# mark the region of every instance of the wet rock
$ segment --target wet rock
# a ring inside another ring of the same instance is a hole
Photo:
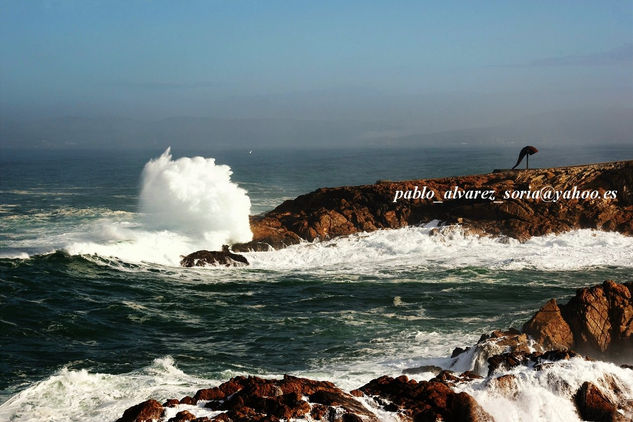
[[[181,404],[193,405],[196,404],[196,400],[189,396],[184,396],[186,397],[181,398],[179,402]]]
[[[243,255],[232,253],[227,245],[224,245],[222,251],[214,251],[202,250],[194,252],[186,256],[183,256],[179,264],[184,267],[191,267],[198,266],[202,267],[207,266],[240,266],[249,265],[248,260]]]
[[[509,352],[493,356],[488,359],[488,377],[492,376],[499,369],[508,370],[520,365],[527,366],[532,365],[537,370],[544,365],[550,362],[554,362],[562,360],[568,360],[574,357],[579,357],[580,355],[572,351],[551,350],[544,353],[538,352],[529,353],[522,351],[517,351]]]
[[[597,386],[589,382],[584,382],[575,395],[574,398],[578,411],[583,420],[592,421],[609,422],[617,420],[617,408],[605,395]]]
[[[256,377],[235,377],[217,387],[199,390],[191,400],[195,403],[201,400],[208,401],[204,406],[211,409],[227,411],[220,416],[233,421],[260,420],[275,420],[297,418],[302,418],[310,413],[315,420],[326,415],[329,420],[332,415],[340,414],[339,419],[346,414],[357,414],[363,417],[368,421],[376,420],[376,417],[351,395],[344,392],[330,382],[305,379],[286,375],[283,379],[277,380],[264,379]]]
[[[167,399],[163,405],[165,407],[174,407],[181,403],[177,400],[179,399]]]
[[[473,346],[466,349],[469,354],[473,358],[472,371],[479,375],[486,375],[489,371],[489,359],[495,356],[502,355],[505,353],[519,353],[528,354],[534,352],[544,352],[543,347],[527,335],[515,329],[510,329],[505,331],[500,330],[496,330],[489,334],[482,335],[477,343]],[[466,351],[456,355],[453,365],[457,365],[461,357]]]
[[[377,403],[382,405],[383,409],[391,411],[397,410],[403,417],[417,421],[432,421],[441,420],[446,422],[457,421],[490,421],[494,419],[482,409],[471,396],[465,393],[456,393],[446,384],[439,382],[432,382],[409,380],[405,375],[395,378],[384,376],[372,381],[359,389],[367,395],[375,397]]]
[[[511,398],[515,398],[518,394],[518,385],[517,380],[515,375],[511,374],[507,374],[499,377],[494,378],[490,378],[487,383],[487,386],[496,390],[505,396]]]
[[[150,422],[161,417],[164,411],[163,407],[157,400],[150,399],[127,409],[122,416],[115,422]]]
[[[451,354],[451,358],[454,358],[458,356],[463,353],[467,352],[470,348],[469,347],[463,348],[458,347],[454,349]]]
[[[195,415],[186,410],[185,410],[178,412],[175,416],[169,419],[168,422],[186,422],[191,421],[196,419]]]

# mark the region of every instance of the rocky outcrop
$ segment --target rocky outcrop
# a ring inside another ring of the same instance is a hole
[[[377,420],[374,414],[366,408],[355,398],[329,382],[306,379],[286,375],[282,379],[274,380],[255,377],[235,377],[217,387],[199,390],[192,398],[191,405],[203,401],[206,408],[222,412],[212,420],[251,421],[272,421],[284,419],[305,419],[308,415],[315,420],[329,420],[344,421],[361,416],[367,421]],[[175,399],[166,402],[175,403]]]
[[[533,236],[584,228],[593,228],[633,235],[633,161],[616,162],[555,168],[501,171],[479,175],[394,182],[381,182],[371,185],[319,189],[311,193],[286,201],[270,212],[251,218],[252,242],[232,246],[235,251],[265,250],[270,247],[279,248],[305,240],[327,239],[359,232],[398,228],[439,220],[446,224],[460,223],[463,227],[476,233],[491,235],[504,235],[523,240]],[[562,199],[552,202],[537,199],[503,198],[505,191],[532,191],[551,190],[572,192],[575,187],[577,191],[596,190],[601,197],[593,199]],[[434,192],[433,198],[407,199],[406,192],[422,191]],[[496,201],[471,197],[474,191],[494,191]],[[470,194],[459,199],[444,199],[445,192],[454,191],[457,186],[462,195]],[[615,199],[603,199],[606,191],[615,191]],[[397,192],[402,192],[402,198],[394,202]]]
[[[548,349],[571,349],[594,356],[630,363],[633,359],[633,283],[619,284],[607,279],[602,285],[577,290],[576,294],[566,305],[559,305],[552,299],[523,326],[523,330]]]
[[[381,377],[350,393],[346,393],[330,382],[294,377],[286,375],[281,379],[264,379],[256,377],[235,377],[217,387],[199,390],[193,397],[186,396],[185,402],[219,412],[212,417],[196,418],[191,408],[178,411],[168,422],[213,420],[218,421],[257,421],[306,420],[338,422],[369,422],[381,420],[374,412],[377,408],[392,414],[402,421],[453,421],[492,422],[493,418],[481,408],[470,394],[455,392],[450,386],[455,380],[468,381],[468,375],[453,377],[447,373],[430,381],[418,382],[403,376],[397,378]],[[153,399],[126,410],[120,421],[131,422],[153,419],[166,420],[163,407]],[[376,404],[374,411],[364,405],[357,397],[367,397]],[[183,400],[169,399],[164,404],[171,406],[183,405]]]
[[[424,421],[435,421],[440,420],[448,422],[458,422],[493,421],[492,417],[479,406],[472,396],[466,393],[457,393],[444,383],[439,381],[419,382],[408,379],[405,375],[395,378],[384,376],[374,380],[360,388],[363,393],[374,398],[385,410],[399,413],[405,420]]]
[[[181,266],[186,267],[191,267],[198,266],[202,267],[207,266],[242,266],[249,265],[248,260],[243,255],[232,253],[227,245],[224,245],[222,251],[212,251],[202,250],[194,252],[186,256],[183,256],[180,262]]]

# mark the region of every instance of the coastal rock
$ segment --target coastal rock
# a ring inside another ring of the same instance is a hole
[[[556,300],[551,300],[523,326],[523,331],[528,334],[548,349],[573,349],[579,352],[613,360],[628,362],[633,361],[633,283],[619,284],[607,279],[602,285],[577,290],[576,295],[565,305],[557,305]]]
[[[533,364],[534,368],[537,369],[550,362],[554,362],[562,360],[568,360],[575,357],[580,357],[580,355],[572,351],[551,350],[544,353],[538,352],[534,352],[530,353],[513,351],[493,356],[488,359],[488,377],[492,376],[498,369],[508,370],[517,366],[522,365],[527,366]]]
[[[395,378],[384,376],[374,380],[360,388],[363,393],[374,398],[385,410],[399,413],[402,419],[418,421],[434,421],[441,420],[447,422],[466,422],[470,421],[475,422],[493,421],[492,417],[477,404],[473,397],[465,393],[457,393],[444,383],[432,381],[431,382],[410,380],[405,375]]]
[[[584,382],[575,395],[574,398],[578,411],[583,420],[592,421],[609,422],[619,420],[617,412],[617,408],[601,390],[595,385],[589,382]]]
[[[295,418],[303,418],[310,413],[313,419],[326,418],[323,420],[352,420],[350,415],[361,415],[368,421],[377,420],[375,416],[351,395],[344,392],[330,382],[310,380],[286,375],[282,380],[271,380],[254,377],[236,377],[214,388],[199,390],[194,397],[195,403],[201,400],[208,401],[205,406],[214,410],[225,410],[224,417],[233,421],[260,420],[274,420]]]
[[[479,375],[485,375],[489,373],[489,362],[490,358],[506,354],[529,354],[534,352],[541,353],[545,351],[542,346],[526,334],[514,329],[504,330],[496,330],[488,334],[482,335],[477,343],[473,346],[464,349],[460,348],[456,348],[450,356],[454,358],[451,368],[460,367],[462,360],[467,361],[473,372]]]
[[[569,326],[562,316],[561,311],[557,304],[556,299],[550,299],[523,327],[523,331],[534,338],[538,342],[548,349],[560,349],[564,350],[573,348],[574,340],[573,334]]]
[[[249,265],[248,260],[243,255],[232,253],[227,245],[224,245],[222,251],[212,251],[202,250],[194,252],[181,258],[180,265],[184,267],[205,266],[240,266]]]
[[[323,240],[354,233],[397,228],[438,220],[446,225],[460,224],[465,232],[481,235],[507,236],[521,240],[536,236],[584,228],[589,228],[633,234],[633,168],[633,161],[616,162],[554,168],[504,171],[478,175],[379,183],[372,185],[323,188],[284,202],[272,211],[251,218],[252,242],[233,245],[234,251],[264,250],[279,248],[305,241]],[[556,191],[597,190],[603,194],[607,191],[617,191],[616,199],[563,199],[549,202],[536,199],[502,198],[505,191],[537,191],[550,187]],[[454,190],[457,185],[464,192],[479,190],[495,190],[497,202],[486,199],[447,199],[440,203],[433,202],[443,198],[445,192]],[[425,187],[434,193],[434,198],[418,199],[400,199],[394,203],[396,192],[421,190]]]
[[[163,415],[164,409],[162,405],[156,400],[151,399],[133,406],[125,411],[121,418],[120,418],[115,422],[152,422],[158,419]]]

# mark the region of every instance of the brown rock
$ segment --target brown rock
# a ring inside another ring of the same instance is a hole
[[[179,402],[181,404],[195,405],[197,401],[193,399],[193,398],[189,396],[184,396],[186,397],[181,398]]]
[[[185,410],[178,412],[175,416],[169,419],[168,422],[187,422],[196,419],[195,415],[186,410]]]
[[[395,378],[384,376],[374,380],[359,389],[367,395],[375,397],[385,410],[393,411],[397,410],[403,415],[416,421],[432,421],[441,420],[446,422],[493,421],[493,418],[482,409],[471,396],[465,393],[456,393],[444,383],[409,380],[405,375]]]
[[[616,420],[617,414],[616,416],[617,409],[615,405],[611,402],[597,386],[589,382],[585,382],[579,389],[574,397],[577,408],[582,418],[589,421],[601,421],[608,422]]]
[[[555,299],[550,299],[523,327],[523,331],[534,338],[538,342],[548,349],[560,349],[564,350],[573,348],[574,342],[574,338],[571,330],[568,324],[563,318]]]
[[[174,407],[180,403],[178,399],[169,399],[162,405],[165,407]]]
[[[118,419],[117,422],[150,422],[161,417],[164,411],[163,406],[155,400],[151,399],[131,407],[126,410],[121,418]]]
[[[589,288],[579,289],[574,297],[565,305],[561,307],[562,314],[574,333],[574,348],[580,352],[618,360],[625,359],[630,363],[633,359],[633,300],[628,284],[618,284],[611,280],[607,280],[603,284]]]
[[[268,213],[250,218],[254,241],[233,246],[234,251],[266,250],[270,247],[279,248],[305,240],[310,241],[380,229],[397,228],[424,223],[437,219],[447,224],[461,224],[464,230],[479,235],[503,235],[522,240],[535,236],[583,228],[592,228],[633,234],[633,191],[629,188],[633,182],[633,161],[616,162],[554,168],[516,171],[501,171],[493,173],[449,178],[387,182],[371,185],[322,188],[283,203]],[[617,198],[612,200],[568,200],[556,202],[547,202],[539,200],[511,199],[499,203],[477,199],[452,199],[439,204],[429,200],[394,200],[395,192],[419,189],[425,186],[435,192],[436,198],[459,185],[464,191],[490,189],[497,191],[499,197],[504,190],[537,190],[548,185],[558,191],[576,187],[580,190],[590,189],[617,190]]]

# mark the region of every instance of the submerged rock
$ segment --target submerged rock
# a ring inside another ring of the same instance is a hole
[[[248,260],[243,255],[232,253],[227,245],[224,245],[222,251],[216,251],[200,250],[183,257],[179,264],[184,267],[191,267],[198,266],[202,267],[207,265],[214,266],[242,266],[249,265]]]

